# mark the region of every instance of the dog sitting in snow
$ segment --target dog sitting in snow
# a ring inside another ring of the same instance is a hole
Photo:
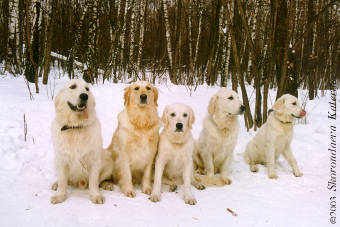
[[[57,176],[57,182],[51,188],[57,191],[51,199],[51,203],[55,204],[63,202],[66,198],[66,191],[68,185],[84,188],[89,187],[90,194],[90,198],[93,203],[102,204],[104,199],[99,190],[99,183],[102,181],[111,177],[113,168],[113,161],[109,152],[103,150],[102,145],[101,127],[96,115],[95,108],[95,101],[87,83],[83,80],[70,80],[65,86],[57,95],[55,101],[55,105],[56,117],[52,125],[52,136],[55,153],[55,165]]]
[[[124,103],[125,107],[118,115],[118,125],[115,131],[110,146],[106,149],[111,152],[115,163],[114,179],[118,179],[121,191],[128,197],[135,197],[136,195],[133,187],[133,183],[141,183],[143,193],[147,194],[151,194],[151,178],[154,158],[157,152],[157,146],[159,138],[159,133],[160,121],[157,110],[158,89],[150,83],[146,81],[137,81],[124,89]]]
[[[270,114],[266,122],[258,131],[253,139],[247,145],[244,157],[246,163],[250,165],[250,170],[253,172],[257,172],[258,168],[255,164],[265,164],[268,169],[268,177],[274,179],[278,178],[275,169],[275,163],[278,158],[282,154],[292,168],[295,176],[298,177],[302,176],[291,150],[291,146],[290,146],[293,134],[293,123],[294,119],[303,117],[307,114],[300,106],[297,98],[291,95],[287,94],[282,96],[276,101]]]
[[[206,186],[213,185],[220,185],[231,184],[231,180],[229,176],[229,166],[233,159],[233,152],[238,138],[239,126],[238,116],[243,113],[245,109],[236,92],[226,88],[221,88],[215,95],[211,97],[208,108],[208,113],[203,122],[203,128],[201,132],[196,146],[194,158],[196,169],[200,169],[206,175],[198,175],[194,177]],[[214,175],[220,172],[220,176]]]
[[[153,189],[150,199],[151,201],[156,202],[160,201],[161,193],[161,186],[162,182],[170,185],[170,191],[174,191],[177,187],[178,184],[184,183],[184,199],[185,203],[192,205],[196,204],[196,200],[193,196],[190,189],[192,183],[197,189],[204,189],[204,186],[200,184],[193,179],[193,159],[192,159],[194,148],[194,140],[191,131],[192,125],[195,119],[193,109],[185,104],[177,103],[166,107],[163,113],[162,120],[164,124],[164,128],[160,135],[158,150],[158,153],[155,164],[155,173]]]

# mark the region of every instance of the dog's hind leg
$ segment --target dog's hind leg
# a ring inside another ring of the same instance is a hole
[[[195,188],[199,190],[203,190],[205,189],[205,185],[201,182],[199,177],[196,178],[192,173],[191,183]]]
[[[174,179],[170,179],[166,177],[163,177],[162,182],[163,183],[170,186],[169,188],[169,192],[173,192],[177,190],[177,185]]]

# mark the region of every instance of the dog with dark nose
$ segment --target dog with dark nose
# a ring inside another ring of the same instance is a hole
[[[57,181],[52,185],[52,189],[57,191],[51,198],[51,203],[55,204],[63,202],[67,197],[67,190],[68,186],[78,187],[84,189],[88,187],[91,201],[96,204],[100,204],[104,203],[104,197],[99,189],[99,184],[111,178],[113,170],[113,161],[110,152],[104,151],[102,145],[102,141],[101,126],[96,114],[95,107],[95,99],[90,90],[89,84],[80,78],[76,80],[70,80],[58,94],[55,99],[55,108],[56,116],[52,124],[52,138],[55,154],[54,160],[56,169]],[[107,185],[106,189],[112,190],[113,185]]]
[[[154,202],[160,201],[161,195],[161,187],[162,183],[169,184],[171,192],[172,191],[176,190],[178,184],[184,184],[184,202],[191,205],[196,205],[196,200],[193,195],[190,188],[192,183],[197,189],[204,189],[205,186],[195,181],[193,177],[193,162],[192,158],[194,149],[194,140],[191,131],[192,125],[195,119],[193,111],[190,106],[180,103],[175,103],[177,104],[168,105],[163,112],[162,120],[164,125],[164,128],[161,133],[155,167],[155,171],[154,184],[152,194],[149,199]]]
[[[292,169],[293,174],[297,177],[301,177],[303,175],[298,166],[295,158],[292,152],[291,143],[293,136],[293,128],[295,119],[304,117],[306,115],[306,111],[301,107],[297,98],[289,94],[285,94],[278,99],[269,111],[269,115],[267,120],[257,132],[253,139],[247,144],[244,156],[245,162],[250,166],[250,171],[255,172],[259,170],[256,164],[265,164],[268,171],[268,177],[272,179],[277,179],[278,177],[276,170],[276,163],[281,155],[285,158]]]
[[[204,173],[204,175],[198,177],[204,185],[223,185],[232,183],[230,176],[230,165],[233,160],[233,154],[237,141],[239,130],[239,125],[238,116],[242,114],[246,109],[236,92],[230,89],[225,88],[221,88],[216,94],[212,96],[209,102],[207,115],[203,122],[203,127],[198,140],[197,152],[195,152],[195,163],[198,172]]]
[[[140,103],[143,104],[147,104],[147,95],[146,94],[142,94],[141,96],[140,94]]]
[[[158,143],[160,122],[157,110],[158,89],[150,83],[146,81],[137,81],[124,89],[124,104],[125,108],[118,114],[118,126],[114,133],[111,143],[107,150],[111,151],[115,164],[114,179],[118,179],[121,191],[128,197],[135,197],[136,195],[132,183],[141,184],[142,192],[146,194],[151,194],[151,176]]]

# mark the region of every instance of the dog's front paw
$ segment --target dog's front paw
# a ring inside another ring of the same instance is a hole
[[[124,193],[127,197],[133,198],[137,195],[136,194],[133,190],[129,190]]]
[[[155,194],[157,193],[153,194],[149,197],[149,201],[150,200],[153,202],[159,202],[160,200],[160,194]]]
[[[150,195],[152,191],[153,190],[149,187],[145,187],[147,188],[143,188],[142,191],[144,194]]]
[[[196,189],[200,190],[204,190],[205,188],[205,186],[204,185],[200,183],[197,183],[194,185]]]
[[[224,178],[222,179],[223,181],[226,185],[230,185],[232,182],[233,181],[229,178]]]
[[[58,187],[58,183],[56,182],[52,184],[51,189],[55,191],[56,191]]]
[[[108,191],[112,191],[114,190],[114,186],[113,182],[107,181],[103,181],[100,185],[99,187],[103,189]]]
[[[296,177],[299,177],[304,176],[302,175],[304,174],[299,171],[295,171],[294,174]]]
[[[177,185],[170,185],[169,190],[169,192],[173,192],[176,191],[177,187]]]
[[[185,203],[191,205],[195,205],[197,202],[195,198],[193,197],[185,197],[184,199]]]
[[[259,170],[257,166],[255,165],[251,165],[250,167],[250,171],[253,172],[258,172]]]
[[[95,194],[97,195],[90,195],[90,198],[93,203],[98,204],[103,204],[105,199],[103,195],[99,194]]]
[[[54,195],[53,198],[52,196],[50,202],[53,204],[57,204],[62,202],[66,200],[66,194],[56,195],[58,194]]]
[[[274,173],[270,174],[269,173],[269,178],[272,179],[278,179],[278,175]]]

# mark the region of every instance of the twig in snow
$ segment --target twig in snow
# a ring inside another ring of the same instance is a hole
[[[33,100],[34,99],[34,95],[33,97],[32,93],[30,89],[29,82],[28,83],[27,79],[25,79],[25,82],[27,86],[30,96],[30,100]]]
[[[27,123],[25,117],[25,113],[23,117],[24,119],[24,139],[26,143],[27,140]]]
[[[234,216],[238,216],[238,214],[234,212],[234,211],[229,208],[225,209],[232,214]]]

